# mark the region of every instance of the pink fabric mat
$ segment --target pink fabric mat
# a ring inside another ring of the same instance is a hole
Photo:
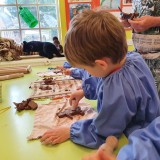
[[[35,112],[34,122],[33,129],[31,133],[27,138],[29,140],[37,139],[41,137],[46,131],[52,129],[57,126],[61,126],[65,125],[66,126],[70,126],[75,122],[79,120],[85,119],[89,119],[94,117],[98,114],[97,113],[93,108],[91,108],[90,104],[87,103],[82,100],[81,102],[80,100],[79,107],[86,112],[84,116],[78,115],[73,116],[73,119],[67,118],[69,117],[59,118],[56,114],[59,110],[60,109],[65,106],[65,108],[63,108],[63,111],[68,108],[71,107],[67,99],[63,99],[59,101],[54,101],[49,104],[41,105],[40,104]]]

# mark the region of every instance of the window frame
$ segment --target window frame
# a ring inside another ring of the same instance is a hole
[[[20,40],[22,44],[23,41],[22,36],[22,32],[26,30],[38,30],[39,32],[40,41],[42,41],[42,34],[43,30],[57,30],[58,38],[59,38],[63,37],[61,36],[62,32],[61,34],[60,16],[59,9],[59,4],[58,0],[55,0],[55,3],[47,4],[42,4],[38,3],[38,0],[36,0],[36,3],[34,4],[20,4],[19,5],[18,0],[14,0],[17,2],[14,4],[0,4],[0,7],[16,7],[16,8],[18,12],[19,8],[19,6],[23,6],[21,7],[28,6],[32,6],[37,8],[37,18],[39,22],[40,20],[40,18],[39,7],[44,6],[55,6],[56,10],[57,20],[57,27],[45,27],[45,28],[40,26],[40,23],[38,23],[37,28],[22,28],[20,22],[21,24],[20,16],[17,11],[17,13],[18,22],[19,28],[17,29],[0,29],[0,37],[2,37],[1,34],[1,32],[8,31],[18,31],[20,36]],[[51,42],[52,42],[52,39],[48,40]],[[5,38],[7,38],[6,36]]]

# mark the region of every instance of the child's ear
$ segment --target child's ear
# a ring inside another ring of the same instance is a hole
[[[105,59],[98,59],[100,60],[95,60],[95,64],[100,67],[102,68],[106,68],[108,65],[108,61]]]

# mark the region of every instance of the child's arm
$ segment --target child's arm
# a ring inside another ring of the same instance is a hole
[[[109,136],[108,138],[107,136],[106,142],[107,143],[105,143],[99,147],[99,149],[95,152],[83,158],[82,160],[116,160],[116,156],[113,153],[113,152],[118,146],[118,142],[117,138],[113,136]]]
[[[70,100],[69,101],[71,106],[76,107],[77,107],[80,100],[84,97],[84,93],[83,90],[80,90],[73,92],[70,97]]]
[[[129,142],[128,144],[121,148],[118,154],[116,159],[119,160],[134,160],[132,159],[139,160],[143,160],[141,159],[150,160],[159,160],[160,158],[160,133],[160,126],[159,128],[160,122],[160,117],[157,118],[145,128],[137,130],[131,134],[130,133],[129,139],[128,137]],[[115,160],[115,157],[111,154],[105,154],[102,149],[103,147],[105,148],[103,144],[96,152],[89,155],[82,159],[83,160]]]
[[[86,79],[85,79],[82,84],[82,88],[84,92],[85,97],[88,99],[96,100],[97,98],[97,91],[96,93],[98,82],[99,82],[99,78],[95,77],[90,77]]]
[[[75,68],[74,68],[72,69],[71,70],[70,76],[71,76],[76,79],[81,79],[82,80],[85,73],[86,72],[88,72],[83,69]]]
[[[160,158],[160,120],[160,116],[153,121],[153,122],[148,125],[148,127],[134,131],[132,134],[131,133],[128,139],[129,141],[129,143],[122,148],[120,150],[117,156],[117,160],[130,160],[143,160],[141,159],[148,160],[159,160]]]

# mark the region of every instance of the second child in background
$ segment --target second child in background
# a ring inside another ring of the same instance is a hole
[[[53,36],[53,43],[56,47],[59,52],[59,53],[63,53],[63,48],[58,39],[59,38],[55,36],[54,38]]]
[[[66,62],[64,62],[63,66],[58,66],[56,67],[63,70],[63,74],[68,75],[76,79],[79,79],[83,81],[92,76],[85,70],[80,68],[75,68],[70,65],[70,63]]]

